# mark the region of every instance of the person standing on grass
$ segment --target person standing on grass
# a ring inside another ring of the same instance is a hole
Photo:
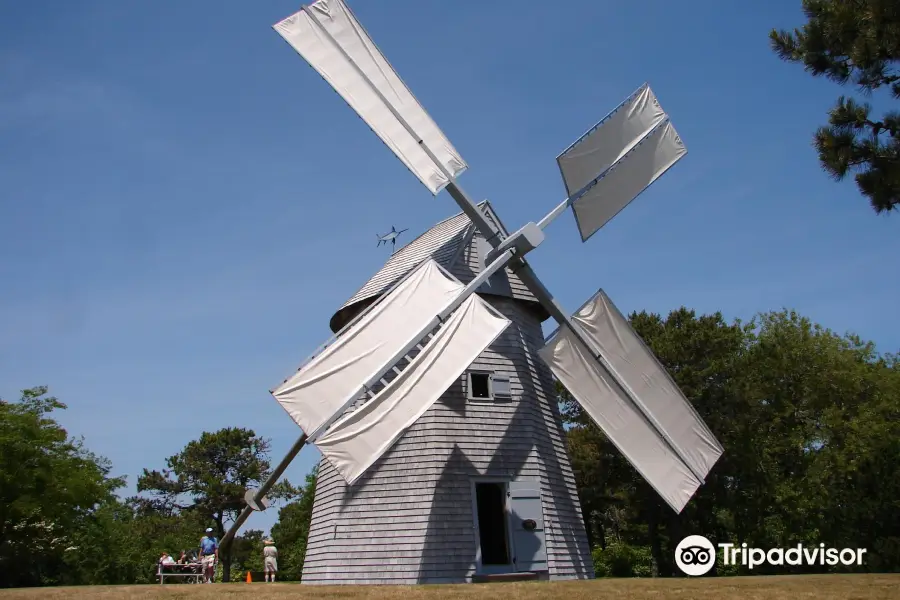
[[[206,534],[201,539],[200,544],[201,560],[205,581],[205,583],[212,583],[214,579],[215,567],[218,557],[218,543],[216,538],[212,535],[213,529],[207,527]]]
[[[264,573],[266,582],[274,582],[277,569],[277,559],[278,553],[276,548],[272,539],[266,539],[263,551],[264,559]]]

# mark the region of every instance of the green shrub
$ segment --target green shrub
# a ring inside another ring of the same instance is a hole
[[[619,542],[609,543],[606,548],[597,547],[592,552],[593,563],[596,577],[650,577],[652,573],[652,562],[650,548],[645,546],[632,546]]]

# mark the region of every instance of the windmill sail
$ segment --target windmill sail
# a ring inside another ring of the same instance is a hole
[[[557,161],[567,193],[567,199],[546,217],[543,224],[549,223],[568,206],[572,206],[582,241],[586,241],[686,154],[687,150],[649,86],[644,84],[608,115],[559,155]]]
[[[583,242],[587,240],[677,162],[687,154],[687,150],[671,122],[667,121],[658,126],[612,166],[607,170],[571,204]]]
[[[409,339],[422,329],[464,289],[464,285],[444,272],[434,260],[429,259],[421,264],[414,272],[396,287],[376,306],[330,346],[304,366],[272,392],[274,396],[295,422],[311,437],[353,399],[362,384],[380,372],[407,343]]]
[[[648,85],[644,84],[608,115],[559,155],[557,161],[569,197],[576,194],[627,153],[656,126],[667,118],[656,97]]]
[[[447,320],[434,337],[405,369],[376,396],[332,425],[328,431],[317,439],[316,445],[347,482],[352,484],[391,447],[410,426],[421,417],[477,357],[506,329],[510,321],[499,314],[477,295],[472,294]]]
[[[588,348],[565,325],[560,327],[539,353],[555,375],[617,448],[644,478],[676,512],[680,513],[702,482],[666,443],[618,385],[612,381]]]
[[[434,195],[450,182],[447,176],[455,178],[467,168],[466,163],[400,78],[347,6],[340,0],[318,0],[302,10],[276,24],[274,28],[344,99],[408,168]],[[423,149],[423,145],[431,151],[432,157]]]
[[[699,478],[704,478],[722,454],[724,449],[655,356],[645,345],[641,339],[603,290],[600,290],[573,315],[572,319],[628,387],[630,392],[640,400],[669,439],[682,460]]]

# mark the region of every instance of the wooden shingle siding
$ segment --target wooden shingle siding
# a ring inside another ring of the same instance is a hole
[[[591,559],[550,371],[536,353],[543,343],[542,328],[529,296],[516,292],[516,277],[511,277],[512,298],[485,293],[483,297],[513,323],[471,366],[471,370],[487,370],[509,378],[512,398],[487,401],[466,400],[465,374],[350,488],[326,459],[321,461],[302,581],[306,584],[447,583],[471,581],[476,571],[476,548],[471,481],[475,477],[536,480],[542,493],[548,567],[551,579],[593,577]],[[472,278],[479,269],[476,237],[458,255],[451,271],[464,282],[463,264]],[[464,226],[456,233],[465,240]]]
[[[459,256],[453,264],[447,269],[462,282],[467,283],[473,279],[483,268],[483,252],[482,248],[487,246],[483,236],[479,233],[475,233],[471,242],[462,248]],[[513,298],[538,303],[533,295],[519,278],[506,267],[502,276],[505,280],[505,285]],[[488,205],[487,215],[490,222],[502,229],[502,225],[497,225],[499,223]],[[493,290],[491,294],[497,294]],[[508,295],[506,292],[501,295]]]

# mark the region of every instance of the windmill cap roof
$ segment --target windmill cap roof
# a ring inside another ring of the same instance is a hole
[[[466,258],[460,255],[465,251],[463,244],[472,244],[470,234],[475,233],[469,217],[461,212],[436,224],[395,252],[379,270],[348,300],[331,317],[329,325],[333,332],[337,332],[359,313],[374,302],[394,284],[424,261],[430,258],[448,270],[453,271],[453,266],[457,261],[466,262]],[[486,199],[476,205],[494,225],[499,228],[504,237],[510,235]],[[527,297],[522,299],[534,302],[539,311],[540,319],[544,320],[550,316],[529,292],[526,292]],[[468,273],[461,278],[466,280],[472,274]]]
[[[469,218],[463,213],[459,213],[436,224],[397,250],[379,270],[349,299],[334,313],[330,320],[330,327],[335,333],[357,313],[388,289],[398,280],[426,259],[433,258],[440,263],[446,263],[453,257],[459,244],[465,236],[466,229],[470,224]],[[482,207],[488,204],[486,200],[477,205]]]

